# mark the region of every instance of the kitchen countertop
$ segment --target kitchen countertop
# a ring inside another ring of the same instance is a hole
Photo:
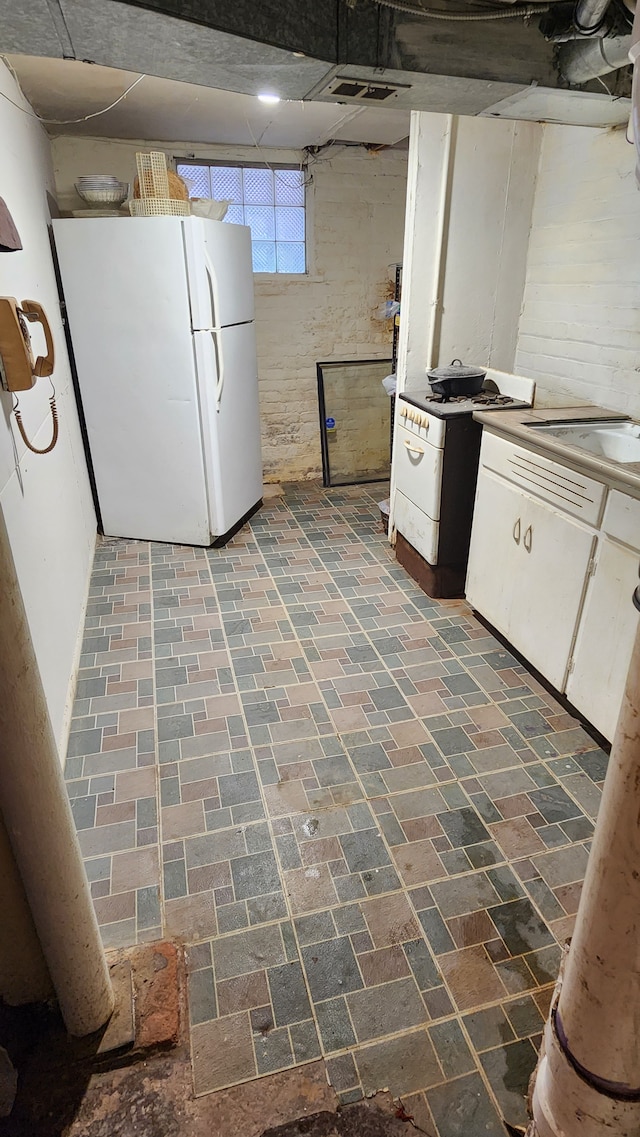
[[[535,406],[524,410],[495,410],[491,412],[475,411],[473,417],[485,428],[557,460],[579,471],[587,473],[627,494],[640,498],[640,463],[621,463],[603,456],[597,455],[560,440],[530,429],[531,424],[552,423],[556,424],[605,420],[631,421],[628,415],[596,406],[581,406],[544,408]]]

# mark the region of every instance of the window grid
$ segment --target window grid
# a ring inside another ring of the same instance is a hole
[[[223,221],[233,224],[245,224],[251,228],[253,272],[299,274],[306,272],[305,209],[304,177],[301,169],[288,167],[266,168],[258,166],[224,165],[213,163],[178,162],[176,164],[177,173],[187,182],[190,197],[210,197],[218,200],[225,199],[231,201]]]

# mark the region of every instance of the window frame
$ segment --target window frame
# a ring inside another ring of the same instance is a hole
[[[280,170],[295,170],[305,174],[300,163],[286,162],[247,161],[238,159],[217,159],[194,157],[184,157],[175,155],[173,159],[174,170],[177,172],[178,165],[221,167],[233,167],[243,169],[269,169],[273,174]],[[305,183],[303,178],[304,239],[305,257],[305,269],[302,273],[253,271],[253,275],[260,278],[269,279],[277,278],[295,280],[308,279],[310,275],[309,210],[309,200]]]

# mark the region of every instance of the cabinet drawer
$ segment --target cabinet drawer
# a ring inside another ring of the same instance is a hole
[[[394,523],[396,528],[417,551],[433,566],[437,563],[439,532],[439,523],[428,516],[400,492],[396,491],[394,510]]]
[[[416,433],[398,425],[396,428],[393,458],[396,490],[410,500],[432,519],[438,521],[440,514],[440,491],[442,476],[443,450],[430,445],[426,439],[418,437]]]
[[[602,528],[605,533],[635,550],[640,550],[640,500],[635,499],[616,490],[612,490],[609,495],[605,510]]]
[[[480,458],[482,465],[500,474],[510,481],[567,513],[580,518],[587,524],[595,526],[599,520],[606,490],[604,485],[584,475],[525,448],[517,446],[507,440],[484,430]]]

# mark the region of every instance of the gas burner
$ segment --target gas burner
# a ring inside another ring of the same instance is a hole
[[[471,400],[474,404],[487,405],[505,405],[513,402],[512,397],[488,391],[480,391],[476,396],[471,396]]]
[[[469,397],[464,395],[452,396],[446,396],[436,393],[425,395],[425,401],[438,404],[455,404],[468,401]]]
[[[470,417],[477,411],[487,412],[528,407],[531,403],[531,399],[521,399],[499,391],[495,383],[488,379],[486,386],[474,395],[457,395],[448,399],[441,394],[437,394],[430,389],[425,393],[420,395],[407,392],[401,394],[401,399],[439,418],[448,419]]]
[[[488,390],[483,390],[474,395],[460,395],[447,397],[441,394],[433,393],[428,393],[425,397],[425,402],[429,404],[443,405],[452,407],[456,405],[465,404],[471,404],[483,406],[493,406],[508,405],[514,402],[512,397],[507,395],[503,395],[496,391]]]

